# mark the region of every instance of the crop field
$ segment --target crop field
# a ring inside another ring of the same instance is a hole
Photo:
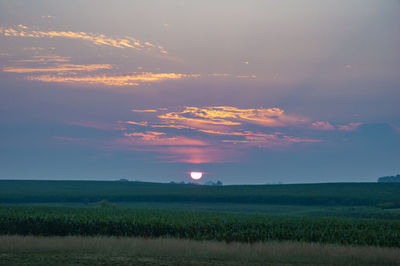
[[[150,238],[162,237],[199,240],[212,240],[230,242],[234,241],[245,242],[284,241],[284,240],[355,245],[366,245],[396,247],[400,247],[400,220],[387,220],[311,217],[296,217],[253,215],[223,214],[202,212],[147,210],[108,208],[82,208],[13,206],[0,208],[0,234],[7,235],[14,235],[66,236],[71,235],[94,236],[102,235],[109,236],[130,236]]]
[[[115,264],[160,265],[162,260],[184,265],[222,265],[235,255],[224,256],[238,246],[247,248],[252,247],[285,249],[288,244],[296,247],[283,255],[268,257],[261,255],[259,260],[249,262],[250,255],[243,259],[248,264],[261,265],[269,259],[272,265],[297,265],[301,261],[306,265],[382,265],[398,265],[395,254],[400,252],[400,184],[368,183],[241,186],[223,186],[217,187],[188,184],[163,184],[136,182],[64,181],[2,181],[0,183],[0,240],[10,246],[9,241],[23,246],[14,250],[4,250],[0,256],[0,264],[12,261],[19,261],[18,265],[27,265],[31,262],[67,265],[71,259],[80,264]],[[143,256],[133,253],[104,256],[106,248],[122,243],[143,241],[155,251],[160,242],[177,241],[176,246],[197,245],[205,249],[215,245],[224,250],[223,254],[218,254],[196,257],[192,251],[184,258],[164,253],[160,247],[158,253],[149,253]],[[65,250],[76,247],[77,243],[92,243],[93,241],[102,243],[104,250],[86,251],[70,253]],[[45,248],[39,251],[35,250],[36,244],[25,246],[27,240],[51,248],[51,242],[58,241],[58,249],[50,251]],[[331,255],[322,256],[315,248],[328,254],[324,247],[317,245],[330,245]],[[243,257],[231,260],[231,265],[242,265]],[[305,253],[294,256],[296,250]],[[345,253],[345,257],[339,259],[339,255]],[[360,251],[368,248],[370,252]],[[64,247],[69,242],[72,246]],[[64,264],[61,258],[65,255]]]
[[[49,202],[72,203],[82,203],[87,204],[104,200],[115,202],[168,202],[191,203],[199,202],[208,203],[268,204],[342,206],[371,206],[388,209],[393,208],[400,208],[400,184],[394,183],[342,183],[318,184],[270,185],[242,185],[220,186],[207,186],[188,184],[172,184],[137,182],[103,181],[39,181],[17,180],[0,180],[0,203],[42,203]]]

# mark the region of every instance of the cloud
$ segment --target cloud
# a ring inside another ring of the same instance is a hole
[[[3,72],[22,73],[44,72],[61,72],[82,71],[94,71],[106,69],[112,69],[111,65],[107,64],[94,64],[86,65],[66,64],[62,64],[52,67],[41,68],[39,67],[34,68],[24,67],[3,67]]]
[[[343,125],[339,126],[339,130],[346,131],[353,131],[358,130],[356,129],[364,123],[357,122],[355,123],[350,123],[347,125]]]
[[[302,125],[307,119],[296,115],[286,114],[281,108],[257,108],[245,109],[229,106],[216,106],[200,107],[186,106],[180,111],[171,112],[167,109],[154,109],[132,110],[134,112],[154,114],[153,118],[142,122],[131,121],[119,122],[126,125],[123,135],[125,138],[120,138],[119,143],[123,143],[128,147],[137,149],[139,147],[153,147],[149,151],[165,154],[161,157],[174,162],[202,163],[209,162],[221,162],[233,159],[230,154],[238,155],[249,148],[254,147],[264,149],[282,149],[297,144],[307,144],[320,142],[321,140],[305,137],[293,136],[280,132],[261,132],[264,130],[268,131],[277,127],[282,128]],[[255,132],[246,128],[257,125],[261,131]],[[148,129],[158,128],[159,131],[153,131],[137,132],[143,128]],[[211,159],[207,157],[213,147]]]
[[[49,75],[31,76],[26,77],[27,80],[39,81],[43,82],[56,83],[81,84],[97,85],[116,86],[138,86],[142,83],[148,83],[159,82],[169,80],[177,80],[187,78],[196,77],[199,75],[193,74],[162,73],[156,73],[147,72],[143,73],[134,73],[130,75],[105,75],[77,76],[53,76]]]
[[[171,123],[179,122],[196,127],[200,124],[209,124],[229,126],[236,125],[240,125],[244,122],[246,123],[255,124],[267,127],[282,127],[304,123],[308,120],[306,118],[294,115],[287,115],[282,109],[276,108],[243,109],[227,106],[217,106],[215,107],[186,107],[182,112],[172,112],[160,115],[159,118]]]
[[[225,132],[221,131],[211,130],[198,129],[198,131],[209,134],[219,135],[223,135],[240,136],[244,136],[252,134],[249,132],[251,131],[237,132],[229,131]]]
[[[142,110],[134,109],[130,111],[133,111],[131,112],[148,113],[157,112],[157,110],[152,109],[148,109]]]
[[[152,131],[148,131],[144,132],[124,133],[123,135],[128,138],[123,138],[119,140],[119,144],[133,145],[156,146],[203,146],[210,145],[206,142],[201,140],[183,136],[177,136],[169,137],[166,133],[162,132]]]
[[[317,121],[317,122],[312,123],[312,126],[314,129],[327,131],[332,130],[334,130],[335,129],[333,125],[328,122],[321,121]]]
[[[54,55],[41,55],[39,56],[32,56],[31,59],[16,60],[17,63],[42,63],[40,64],[56,63],[69,62],[71,59],[71,57],[65,57]]]
[[[147,122],[139,122],[129,121],[125,121],[124,123],[134,125],[147,126],[150,124]]]
[[[39,47],[26,47],[22,49],[25,51],[32,51],[45,50],[45,48]]]
[[[125,48],[138,50],[139,51],[148,51],[154,49],[158,50],[159,53],[164,54],[168,53],[163,46],[153,44],[147,41],[143,42],[136,39],[128,36],[123,38],[113,38],[102,34],[88,33],[84,32],[62,31],[46,31],[32,30],[27,26],[22,25],[18,25],[17,27],[11,28],[0,27],[0,34],[7,37],[14,37],[37,38],[56,38],[75,39],[80,40],[87,41],[99,46],[108,46],[121,49],[125,49]]]
[[[208,74],[208,76],[213,77],[228,77],[232,76],[232,74],[224,73],[211,73],[213,74]]]
[[[253,74],[251,75],[236,75],[236,78],[244,79],[249,78],[256,78],[257,76]]]
[[[261,148],[273,148],[280,147],[278,148],[286,147],[295,143],[313,143],[320,142],[320,140],[307,138],[303,138],[288,136],[278,132],[272,134],[256,133],[249,132],[249,133],[245,135],[245,140],[240,139],[230,140],[223,140],[224,143],[243,144],[254,146]]]

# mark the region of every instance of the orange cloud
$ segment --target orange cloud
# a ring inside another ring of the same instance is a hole
[[[254,124],[265,127],[288,127],[304,123],[307,119],[299,116],[287,114],[280,108],[260,108],[244,109],[228,106],[194,107],[187,106],[181,111],[170,112],[166,109],[160,110],[153,109],[133,110],[133,112],[154,113],[156,118],[161,119],[161,123],[156,121],[150,122],[142,122],[126,121],[125,125],[140,126],[151,128],[168,128],[168,133],[156,131],[136,132],[126,133],[119,143],[136,150],[140,147],[145,150],[165,154],[160,157],[172,162],[200,163],[221,162],[229,160],[227,156],[241,152],[247,148],[255,147],[259,148],[280,149],[285,148],[297,143],[309,144],[321,141],[317,139],[290,136],[280,132],[268,133],[242,129],[250,124]],[[175,129],[187,129],[177,134],[173,133]],[[191,137],[183,136],[182,133],[189,133]],[[193,137],[198,135],[202,137]]]
[[[150,127],[155,128],[169,128],[182,129],[186,128],[185,129],[191,128],[190,127],[182,125],[150,125]]]
[[[339,130],[346,131],[353,131],[358,130],[356,129],[364,123],[356,122],[358,123],[350,123],[347,125],[343,125],[339,126]]]
[[[150,124],[147,122],[139,122],[129,121],[125,121],[124,123],[134,125],[147,126]]]
[[[144,73],[131,75],[103,75],[83,76],[79,77],[73,76],[49,76],[51,75],[31,76],[25,78],[31,80],[44,82],[59,83],[75,83],[82,84],[114,86],[137,86],[141,83],[159,82],[169,80],[176,80],[185,78],[196,77],[196,75],[185,74],[167,73],[153,73],[148,72]]]
[[[211,130],[198,129],[198,131],[209,134],[219,135],[223,135],[240,136],[244,136],[248,135],[248,133],[246,133],[250,131],[240,132],[227,131],[225,132],[221,131]]]
[[[42,68],[36,67],[38,68],[16,67],[4,67],[3,70],[4,72],[21,73],[43,72],[59,72],[80,71],[94,71],[104,69],[111,69],[111,65],[107,64],[97,64],[85,65],[65,64],[61,64],[56,66],[47,68]]]
[[[30,57],[33,59],[16,60],[16,62],[21,63],[39,63],[46,64],[50,62],[59,62],[57,63],[65,62],[69,62],[71,58],[72,57],[65,57],[53,55],[49,55],[45,56],[44,55],[40,56],[34,56]]]
[[[164,120],[165,122],[170,123],[174,123],[179,122],[190,126],[197,127],[201,128],[203,126],[200,124],[205,124],[220,125],[239,125],[242,123],[238,122],[233,122],[225,119],[213,118],[203,119],[205,118],[188,117],[183,114],[186,114],[191,112],[189,111],[184,111],[180,113],[176,112],[173,112],[160,115],[158,117]]]
[[[229,77],[233,75],[226,73],[211,73],[213,74],[208,74],[208,76],[213,77]]]
[[[161,115],[158,116],[165,121],[172,123],[178,122],[188,124],[195,127],[202,123],[203,124],[226,125],[224,126],[240,125],[244,122],[254,124],[271,127],[281,127],[303,123],[307,121],[305,118],[293,115],[286,115],[283,110],[276,108],[240,109],[240,108],[225,106],[219,106],[215,107],[186,107],[182,112],[172,112]]]
[[[112,38],[107,36],[103,34],[98,34],[82,32],[62,31],[44,31],[30,30],[27,26],[19,25],[15,28],[8,28],[0,27],[0,34],[7,37],[18,37],[41,38],[60,38],[75,39],[87,41],[100,46],[109,46],[122,49],[125,48],[129,48],[141,51],[151,49],[156,49],[162,54],[167,54],[167,52],[163,46],[159,45],[155,45],[148,42],[143,43],[140,41],[132,37],[118,38]]]
[[[333,125],[328,122],[321,121],[317,121],[317,122],[312,123],[312,127],[315,129],[328,131],[329,130],[333,130],[335,129]]]

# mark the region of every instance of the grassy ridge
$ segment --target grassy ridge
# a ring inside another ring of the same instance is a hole
[[[0,207],[0,234],[7,235],[14,234],[25,235],[61,236],[72,235],[95,236],[99,235],[110,236],[131,236],[156,238],[161,237],[181,238],[199,240],[206,240],[250,242],[269,241],[274,240],[283,241],[287,240],[294,241],[328,243],[356,245],[366,245],[396,247],[400,247],[400,221],[396,220],[349,219],[314,217],[277,217],[199,212],[140,210],[130,209],[43,207],[35,207],[22,206],[18,207]]]
[[[243,243],[225,243],[210,241],[197,241],[170,239],[152,239],[130,238],[100,237],[42,237],[0,236],[0,265],[147,265],[214,265],[269,265],[273,266],[294,265],[329,265],[333,266],[354,265],[361,265],[365,266],[378,265],[393,266],[400,265],[400,254],[399,249],[391,248],[367,247],[346,247],[342,246],[287,242],[274,242],[249,244]]]
[[[104,199],[115,202],[208,202],[256,204],[288,204],[292,205],[361,206],[375,206],[385,208],[400,208],[400,184],[376,183],[346,183],[275,185],[241,185],[217,187],[181,184],[171,184],[136,182],[99,181],[38,181],[16,180],[0,180],[0,203],[57,202],[77,202],[86,203],[97,202]]]

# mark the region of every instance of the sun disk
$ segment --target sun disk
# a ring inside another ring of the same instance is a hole
[[[202,178],[203,173],[201,172],[191,172],[190,175],[193,180],[198,180]]]

